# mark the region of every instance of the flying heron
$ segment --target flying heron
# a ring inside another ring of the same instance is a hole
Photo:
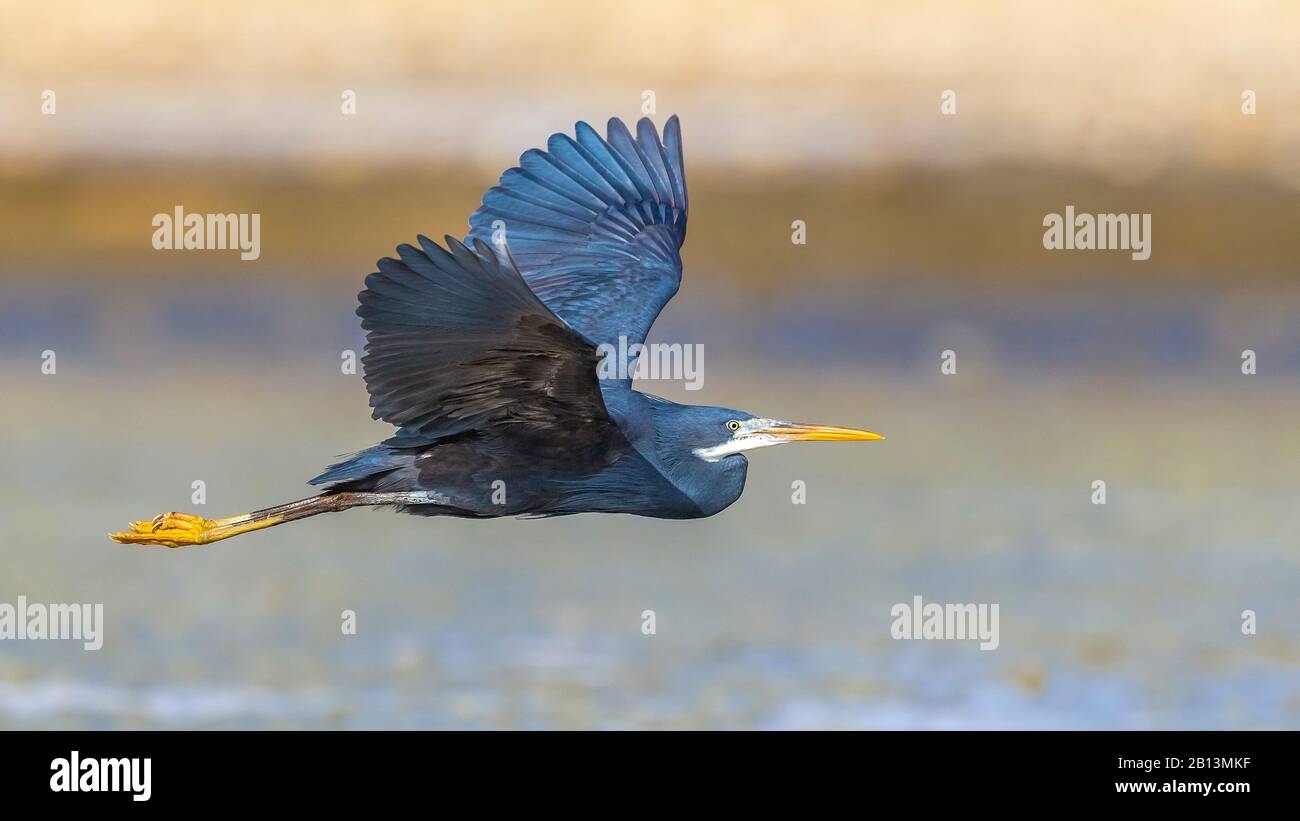
[[[884,438],[866,430],[778,421],[727,408],[682,405],[632,389],[632,378],[601,378],[598,345],[643,344],[653,320],[680,286],[688,209],[680,125],[675,115],[667,121],[662,140],[649,118],[638,121],[635,137],[617,117],[610,120],[604,139],[586,122],[577,122],[575,136],[554,134],[544,150],[528,150],[484,197],[464,242],[446,236],[444,247],[420,235],[417,247],[404,243],[366,279],[357,311],[368,337],[362,366],[374,416],[398,428],[389,439],[331,466],[309,484],[327,486],[320,495],[221,520],[174,512],[131,524],[129,531],[110,535],[116,542],[176,547],[205,544],[307,517],[359,506],[386,506],[417,515],[481,518],[611,512],[675,519],[710,517],[732,504],[744,490],[748,450],[802,440],[856,441]]]

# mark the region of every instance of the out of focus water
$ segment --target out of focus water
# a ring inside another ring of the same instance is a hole
[[[133,519],[172,509],[227,515],[307,495],[303,482],[333,457],[387,436],[387,427],[369,420],[361,378],[339,373],[340,349],[359,346],[348,293],[211,302],[168,293],[8,299],[1,309],[0,416],[0,601],[103,602],[106,621],[104,648],[86,653],[77,642],[0,641],[0,727],[913,728],[1155,728],[1300,727],[1300,492],[1299,348],[1285,323],[1262,332],[1260,374],[1240,374],[1238,328],[1192,300],[1105,309],[1103,298],[1022,309],[1000,303],[772,305],[768,316],[728,309],[725,300],[668,314],[658,338],[706,344],[705,390],[646,384],[652,392],[782,417],[869,427],[889,435],[883,444],[789,446],[753,454],[746,495],[723,515],[692,523],[590,515],[539,521],[460,522],[364,511],[325,516],[193,550],[116,546],[104,535]],[[999,603],[1000,648],[982,653],[974,642],[892,641],[890,608],[919,594],[927,601]],[[938,350],[958,350],[958,375],[939,376]],[[57,351],[57,374],[40,374],[40,351]],[[206,482],[207,506],[189,503],[193,480]],[[1257,612],[1258,635],[1242,635],[1241,612]],[[1093,480],[1107,481],[1108,504],[1091,504]],[[342,635],[341,611],[356,611],[357,635]],[[655,610],[657,634],[643,636],[641,613]],[[793,481],[806,482],[807,504],[791,504]]]

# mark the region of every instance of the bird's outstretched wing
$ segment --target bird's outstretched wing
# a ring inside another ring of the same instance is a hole
[[[447,236],[448,251],[421,235],[418,248],[404,244],[397,249],[400,258],[379,260],[379,272],[368,275],[357,312],[367,333],[364,373],[374,417],[400,427],[391,444],[412,445],[489,426],[526,426],[539,434],[555,428],[571,429],[611,424],[598,385],[596,369],[598,358],[594,346],[555,316],[528,287],[508,258],[501,258],[480,241],[473,250]]]
[[[546,151],[531,149],[521,156],[520,165],[505,172],[497,185],[485,194],[482,205],[471,217],[468,241],[483,240],[500,252],[507,248],[531,288],[556,314],[595,343],[643,343],[653,321],[680,285],[682,266],[679,250],[685,239],[688,207],[679,120],[674,115],[667,121],[662,142],[650,119],[639,120],[634,138],[620,119],[610,119],[606,139],[585,122],[576,123],[576,138],[558,132],[548,140]]]

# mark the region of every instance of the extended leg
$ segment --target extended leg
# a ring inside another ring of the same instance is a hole
[[[352,507],[393,504],[418,504],[433,501],[427,493],[401,493],[341,492],[325,494],[249,513],[221,519],[207,519],[198,515],[175,512],[161,514],[153,519],[132,522],[129,531],[109,534],[111,539],[119,543],[160,545],[172,548],[207,544],[245,533],[324,513],[344,510]]]

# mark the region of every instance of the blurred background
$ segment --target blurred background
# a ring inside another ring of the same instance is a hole
[[[0,3],[0,602],[104,602],[104,649],[85,653],[78,642],[0,641],[0,727],[691,728],[1300,728],[1300,415],[1300,7],[1286,2],[1003,2],[309,3]],[[354,296],[377,259],[418,234],[462,236],[484,190],[525,151],[578,120],[635,119],[652,100],[656,122],[681,116],[692,207],[683,288],[656,324],[651,340],[704,345],[704,390],[653,381],[643,391],[779,417],[869,427],[890,437],[878,446],[778,448],[753,455],[747,493],[721,516],[693,523],[587,516],[541,521],[460,522],[353,511],[183,552],[113,545],[105,532],[166,509],[224,516],[308,495],[303,482],[330,461],[389,435],[369,414],[361,376],[341,373],[342,352],[363,349]],[[1000,604],[1001,646],[890,640],[890,607],[913,599]],[[1152,256],[1043,250],[1044,214],[1077,211],[1152,213]],[[261,213],[261,254],[154,250],[152,217],[180,205],[188,212]],[[341,611],[357,612],[357,636],[341,635]],[[941,351],[957,352],[957,374],[940,375]],[[1242,635],[1242,611],[1256,611],[1258,634]],[[1242,374],[1242,350],[1256,351],[1258,374]],[[807,483],[807,505],[790,504],[793,481]],[[1107,482],[1107,505],[1092,504],[1093,481]],[[807,244],[791,243],[792,221],[806,222]],[[656,635],[640,632],[645,609],[656,611]],[[191,504],[194,481],[206,483],[206,506]],[[940,113],[943,92],[955,92],[956,115]]]

